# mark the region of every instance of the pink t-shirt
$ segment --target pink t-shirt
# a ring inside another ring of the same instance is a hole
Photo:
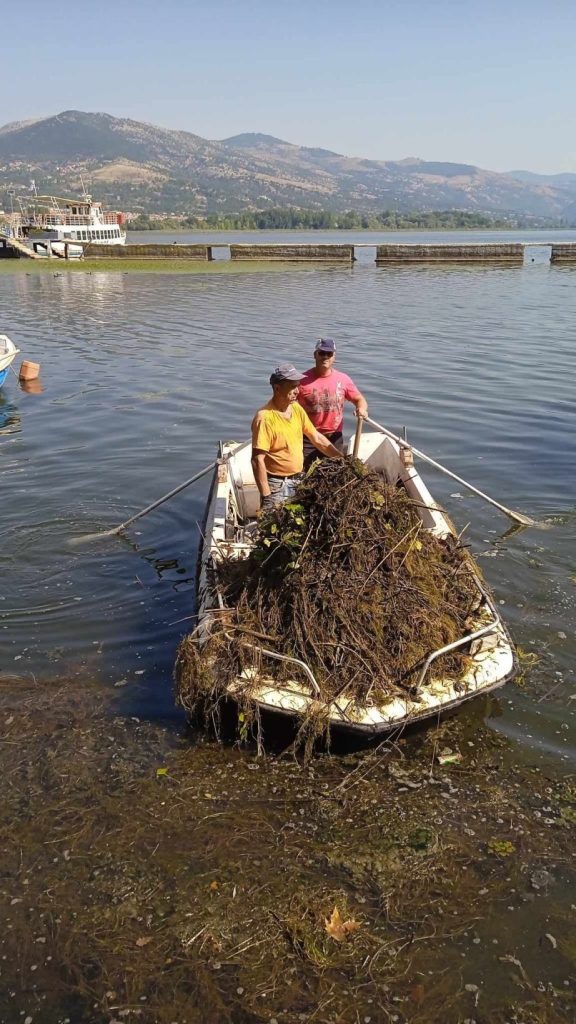
[[[343,420],[343,409],[345,400],[355,400],[360,397],[360,393],[350,377],[346,374],[334,369],[325,377],[319,376],[315,367],[305,373],[299,388],[298,400],[305,410],[316,429],[324,433],[329,433],[342,430]]]

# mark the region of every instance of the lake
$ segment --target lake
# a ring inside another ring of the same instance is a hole
[[[339,367],[351,373],[369,399],[372,416],[396,430],[405,425],[414,444],[508,506],[545,520],[545,527],[505,538],[509,521],[445,477],[422,469],[426,480],[464,528],[519,645],[542,656],[523,689],[508,688],[502,697],[506,711],[498,727],[556,752],[559,758],[574,757],[574,678],[575,538],[574,323],[576,319],[576,270],[528,260],[523,268],[378,268],[367,262],[350,268],[288,269],[267,273],[190,276],[106,273],[4,274],[0,278],[2,325],[28,358],[41,363],[42,394],[23,394],[12,376],[0,395],[3,524],[0,662],[3,668],[39,674],[87,670],[111,686],[125,681],[137,708],[153,716],[172,716],[171,673],[175,646],[193,610],[195,559],[208,478],[135,525],[126,540],[106,540],[71,548],[69,539],[115,525],[213,460],[219,438],[246,438],[254,409],[268,398],[268,373],[286,358],[306,369],[317,337],[324,335],[337,339]],[[315,233],[317,241],[329,240],[337,233]],[[401,232],[424,241],[437,236]],[[541,696],[558,683],[550,699]]]
[[[8,986],[0,996],[1,1020],[108,1022],[136,1012],[141,1022],[201,1020],[305,1020],[330,1002],[334,1021],[472,1019],[480,996],[491,1021],[523,1020],[520,1002],[540,999],[541,1021],[568,1021],[574,960],[565,908],[574,899],[568,828],[575,793],[563,781],[576,762],[576,483],[575,378],[576,268],[551,268],[544,249],[534,248],[522,268],[377,268],[367,248],[353,268],[275,267],[273,272],[124,273],[4,266],[0,275],[0,326],[41,369],[41,391],[24,392],[12,375],[0,393],[2,545],[0,551],[0,676],[6,725],[12,738],[4,750],[7,926],[1,940],[8,962]],[[370,403],[370,414],[497,500],[538,519],[538,527],[514,531],[506,517],[446,477],[421,465],[423,477],[468,539],[520,650],[527,656],[524,680],[462,710],[444,731],[386,751],[380,759],[319,758],[312,767],[190,741],[173,701],[172,668],[178,640],[192,623],[198,535],[209,485],[209,476],[134,525],[125,537],[72,541],[115,526],[214,460],[219,439],[245,439],[254,410],[269,398],[269,372],[282,360],[307,369],[319,336],[336,338],[338,366],[352,375]],[[341,948],[326,935],[326,918],[347,904],[359,936]],[[464,751],[463,768],[432,770],[438,742]],[[481,233],[409,234],[412,241],[494,240]],[[93,683],[113,697],[110,723],[95,719]],[[333,241],[336,234],[313,233],[313,241]]]

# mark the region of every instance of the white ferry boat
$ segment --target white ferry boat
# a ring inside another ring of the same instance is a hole
[[[85,244],[92,243],[99,245],[124,245],[126,241],[125,218],[123,212],[104,212],[101,203],[93,200],[87,192],[78,198],[65,198],[48,195],[39,195],[35,193],[31,199],[19,199],[20,212],[13,225],[14,236],[28,245],[39,255],[50,255],[63,256],[67,254],[68,258],[82,258]]]

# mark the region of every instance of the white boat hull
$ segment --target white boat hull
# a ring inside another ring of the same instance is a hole
[[[315,696],[314,678],[299,670],[294,680],[280,683],[271,676],[246,672],[228,685],[227,696],[239,701],[245,697],[263,710],[300,717],[323,707],[331,727],[369,734],[384,733],[447,711],[474,697],[500,687],[514,677],[518,668],[514,647],[493,600],[478,576],[479,610],[472,628],[462,640],[471,657],[471,664],[465,675],[458,678],[436,677],[431,666],[411,696],[392,696],[383,703],[366,702],[362,704],[343,694],[327,706]],[[250,466],[250,447],[244,447],[216,470],[209,501],[200,558],[198,598],[198,633],[201,644],[209,636],[211,627],[223,606],[221,595],[214,589],[211,563],[221,558],[223,550],[233,557],[243,557],[250,550],[250,542],[235,543],[232,534],[231,514],[241,523],[251,523],[259,506],[259,496]],[[455,533],[449,519],[436,505],[430,493],[414,467],[404,467],[397,443],[379,433],[363,433],[358,456],[371,467],[383,473],[390,484],[401,482],[410,496],[417,501],[424,527],[440,538]],[[238,446],[231,441],[220,446],[223,457],[233,454]],[[274,652],[260,649],[260,659],[272,661]]]
[[[0,335],[0,374],[2,374],[2,379],[4,379],[6,372],[12,363],[19,350],[7,335]]]

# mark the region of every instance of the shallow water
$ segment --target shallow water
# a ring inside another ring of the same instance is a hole
[[[517,269],[382,269],[364,261],[351,269],[298,269],[222,277],[100,273],[27,276],[21,272],[0,276],[1,324],[28,358],[42,363],[42,394],[23,393],[11,377],[0,394],[3,541],[0,556],[0,667],[23,673],[87,672],[122,691],[127,706],[152,717],[173,716],[171,673],[175,646],[193,611],[197,538],[209,477],[135,525],[125,540],[104,539],[73,547],[70,539],[114,526],[213,460],[219,438],[246,438],[253,409],[267,399],[269,369],[286,358],[306,368],[315,338],[322,334],[337,338],[339,366],[351,372],[369,399],[371,415],[395,429],[406,424],[411,441],[492,496],[545,522],[543,527],[505,536],[510,521],[443,475],[422,469],[426,480],[468,537],[520,647],[538,653],[540,664],[528,672],[524,689],[510,687],[503,692],[498,728],[563,760],[575,758],[574,639],[576,514],[573,327],[576,313],[576,268],[552,268],[540,257]]]
[[[122,1012],[147,1021],[261,1021],[273,1013],[292,1024],[321,1001],[321,1021],[381,1020],[416,1021],[453,1020],[566,1022],[575,961],[565,908],[574,902],[567,814],[560,778],[574,767],[576,535],[573,326],[576,312],[576,269],[550,268],[542,250],[518,269],[378,269],[364,255],[353,269],[295,269],[216,275],[3,272],[0,278],[0,323],[28,358],[42,363],[42,392],[22,392],[13,376],[0,393],[2,547],[0,553],[0,676],[16,674],[3,696],[5,807],[4,901],[7,923],[0,989],[0,1020],[109,1022],[118,989]],[[195,560],[209,477],[134,525],[126,537],[70,542],[114,526],[214,460],[218,438],[246,438],[253,409],[267,398],[269,370],[284,358],[306,368],[315,338],[322,334],[337,338],[339,362],[367,393],[373,418],[407,432],[412,442],[503,503],[537,517],[541,527],[514,532],[505,517],[443,476],[420,467],[432,491],[465,531],[519,646],[539,659],[518,685],[469,706],[436,734],[433,727],[373,757],[320,759],[310,768],[205,744],[191,749],[173,705],[171,678],[175,648],[194,611]],[[336,904],[363,922],[355,945],[346,946],[336,975],[323,921]],[[90,679],[112,694],[120,719],[92,718]],[[433,770],[435,751],[444,744],[464,754],[460,768]],[[434,843],[422,856],[412,850],[404,832],[426,827]],[[271,990],[275,948],[294,965]],[[406,873],[414,871],[420,887],[414,925]],[[492,840],[513,844],[510,861],[490,850]],[[371,968],[382,942],[394,960]],[[47,677],[72,678],[62,691],[47,684]],[[207,1010],[204,975],[215,979]],[[267,956],[258,945],[260,929],[270,943]],[[211,942],[188,945],[208,928]],[[505,1012],[518,999],[533,1009]],[[401,781],[387,768],[393,756]]]

